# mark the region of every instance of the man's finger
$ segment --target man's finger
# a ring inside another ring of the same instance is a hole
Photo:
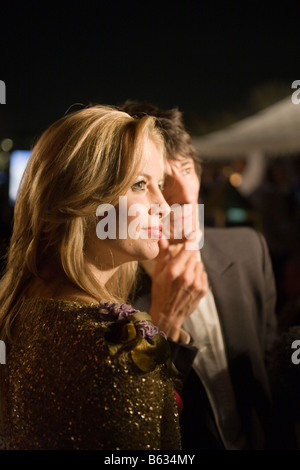
[[[172,258],[170,262],[171,265],[178,266],[182,266],[184,267],[187,262],[191,259],[195,258],[196,260],[196,253],[195,251],[187,250],[184,244],[182,244],[181,248]]]
[[[155,273],[160,272],[168,261],[170,257],[169,248],[169,243],[167,239],[161,239],[159,242],[159,253],[157,257],[155,259],[156,263],[155,268]]]

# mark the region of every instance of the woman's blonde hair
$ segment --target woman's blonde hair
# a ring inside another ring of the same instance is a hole
[[[0,284],[0,322],[1,340],[8,336],[13,318],[13,308],[33,279],[41,276],[41,270],[49,258],[54,259],[65,275],[74,285],[97,300],[118,301],[125,301],[133,284],[137,263],[128,263],[120,267],[115,276],[115,282],[119,287],[119,293],[112,287],[109,292],[105,286],[97,286],[84,261],[86,226],[95,216],[98,205],[107,203],[116,205],[119,195],[124,194],[132,184],[141,160],[147,139],[152,139],[163,152],[163,140],[155,126],[155,118],[149,117],[137,120],[113,107],[105,106],[91,106],[63,117],[44,132],[34,147],[20,186],[14,212],[14,225],[7,262],[7,268]]]

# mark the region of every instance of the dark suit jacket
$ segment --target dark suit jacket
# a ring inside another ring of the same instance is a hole
[[[277,336],[277,325],[275,313],[276,294],[272,266],[264,237],[252,229],[246,228],[227,228],[223,229],[207,228],[204,232],[204,243],[201,254],[215,300],[225,344],[229,370],[236,398],[237,406],[246,438],[246,449],[257,449],[264,448],[268,430],[271,396],[266,366],[272,346]],[[174,362],[185,375],[182,394],[183,398],[183,410],[181,417],[183,448],[189,450],[210,449],[223,449],[222,444],[215,426],[208,400],[201,383],[191,366],[195,352],[191,346],[186,347],[171,342]],[[149,311],[151,300],[150,290],[151,282],[144,276],[141,281],[143,286],[139,292],[135,306],[140,309]]]

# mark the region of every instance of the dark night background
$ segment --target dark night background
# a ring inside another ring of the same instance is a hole
[[[37,1],[31,2],[2,1],[0,5],[0,79],[6,83],[6,105],[0,105],[0,144],[6,137],[13,140],[13,149],[29,149],[38,135],[48,126],[63,115],[71,106],[86,105],[93,103],[117,104],[129,98],[152,102],[164,108],[177,106],[183,113],[187,128],[194,135],[202,135],[247,116],[292,93],[290,84],[300,78],[300,1],[273,2],[255,1],[155,1],[149,2],[122,1],[74,2]],[[292,308],[299,304],[300,282],[299,270],[292,275],[294,289],[286,291],[286,265],[291,256],[287,242],[282,242],[282,253],[271,252],[279,290],[278,312],[292,299]],[[275,183],[283,209],[277,214],[283,225],[293,231],[295,218],[300,214],[300,176],[293,187],[284,180],[284,191]],[[218,183],[226,184],[223,169],[214,162],[208,163],[204,171],[202,196],[219,188]],[[8,207],[6,197],[7,185],[2,177],[0,187],[1,223],[1,236],[5,244],[9,238],[13,210]],[[286,170],[299,175],[299,158],[275,162],[277,174]],[[1,171],[6,172],[4,156]]]
[[[26,141],[62,115],[72,104],[93,102],[115,104],[128,98],[152,101],[163,107],[177,106],[183,111],[187,124],[193,132],[202,133],[235,118],[248,114],[266,103],[257,101],[257,89],[268,90],[265,100],[275,100],[290,92],[291,83],[298,78],[300,33],[299,23],[300,1],[271,2],[247,1],[155,1],[149,2],[128,2],[104,1],[83,3],[43,1],[1,2],[0,42],[1,46],[0,77],[6,84],[6,105],[0,107],[0,137],[9,137]]]

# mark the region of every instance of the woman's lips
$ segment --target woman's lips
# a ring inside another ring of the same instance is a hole
[[[152,239],[153,238],[162,238],[162,225],[158,225],[160,226],[150,227],[143,227],[142,230],[147,231],[148,235],[150,235]]]

